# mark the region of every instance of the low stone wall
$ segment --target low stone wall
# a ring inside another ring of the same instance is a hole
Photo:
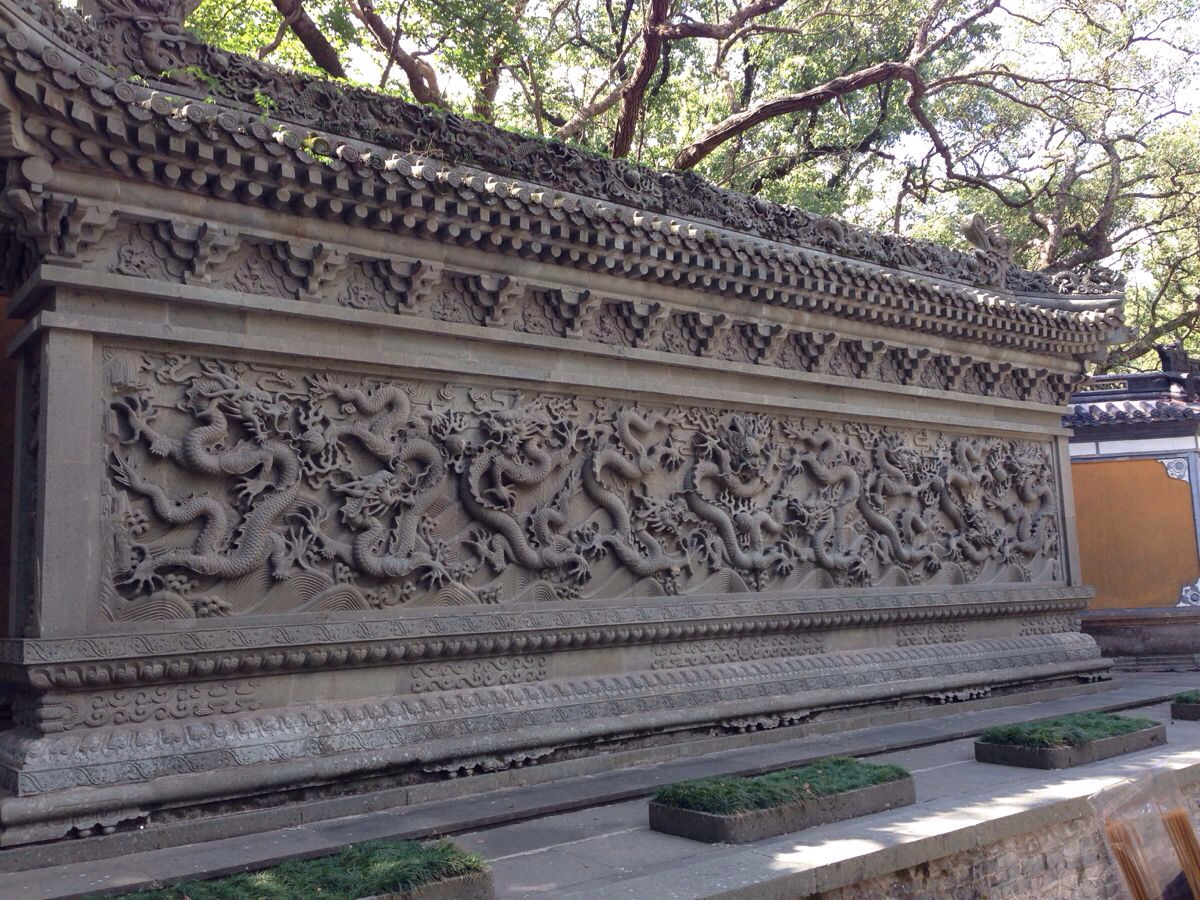
[[[1077,819],[922,864],[836,890],[815,895],[826,900],[849,900],[853,898],[975,898],[1019,898],[1036,896],[1045,900],[1053,898],[1115,898],[1124,896],[1115,866],[1109,858],[1100,830],[1089,819]]]
[[[1127,896],[1116,865],[1108,852],[1097,818],[1083,815],[930,861],[813,896],[828,900],[864,900],[868,898],[968,898],[1037,898],[1041,900],[1060,900],[1122,898]],[[1192,784],[1182,790],[1195,824],[1200,803],[1200,784]]]
[[[1081,630],[1096,640],[1106,658],[1111,658],[1116,668],[1124,670],[1155,671],[1200,671],[1200,653],[1195,652],[1200,645],[1200,608],[1186,608],[1090,610],[1082,616]]]

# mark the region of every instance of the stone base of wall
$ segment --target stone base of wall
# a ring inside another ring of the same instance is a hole
[[[1111,676],[1092,639],[1069,629],[1087,591],[1070,586],[855,589],[817,594],[769,592],[564,604],[410,614],[403,619],[364,610],[329,616],[320,624],[212,626],[105,637],[0,641],[0,678],[15,684],[14,727],[0,731],[0,847],[161,827],[181,822],[267,811],[299,801],[330,800],[554,764],[807,724],[848,726],[856,716],[954,708],[964,702],[1057,689],[1085,689]]]
[[[1155,609],[1122,609],[1090,610],[1081,617],[1081,629],[1097,641],[1104,656],[1113,660],[1115,668],[1126,671],[1200,671],[1200,655],[1195,651],[1200,644],[1200,608],[1175,608]]]
[[[428,701],[420,694],[394,699],[296,704],[280,709],[219,712],[191,722],[115,724],[39,735],[28,726],[0,732],[0,846],[96,835],[271,808],[298,799],[324,799],[564,761],[586,756],[783,727],[811,720],[838,719],[857,711],[902,713],[930,705],[948,710],[961,700],[1059,687],[1085,688],[1109,675],[1086,636],[1062,634],[1027,638],[852,653],[828,654],[615,675],[546,680],[535,684],[454,690]],[[189,687],[162,690],[164,701],[192,694]],[[851,687],[836,696],[833,685]]]
[[[1113,668],[1118,671],[1161,672],[1191,672],[1200,671],[1200,654],[1160,655],[1150,655],[1141,656],[1120,656],[1112,657]]]

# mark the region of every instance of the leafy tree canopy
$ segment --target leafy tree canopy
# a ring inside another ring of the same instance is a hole
[[[1005,229],[1020,264],[1053,272],[1104,264],[1129,276],[1127,317],[1137,336],[1097,364],[1100,372],[1152,366],[1153,344],[1179,339],[1200,352],[1200,0],[493,0],[203,0],[188,18],[188,27],[218,45],[296,68],[351,80],[511,128],[655,166],[694,169],[716,183],[874,226],[955,243],[963,214],[976,211]]]

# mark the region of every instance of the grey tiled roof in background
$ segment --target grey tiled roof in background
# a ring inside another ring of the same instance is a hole
[[[1133,399],[1070,403],[1063,423],[1068,427],[1120,425],[1200,420],[1200,403],[1177,399],[1154,398],[1150,399]]]

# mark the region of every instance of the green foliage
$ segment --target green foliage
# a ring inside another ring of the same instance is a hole
[[[167,81],[176,80],[189,80],[203,85],[209,89],[211,95],[215,96],[222,93],[221,85],[218,79],[210,73],[205,72],[196,65],[189,65],[174,69],[169,69],[160,73],[160,78]]]
[[[1151,719],[1104,713],[1078,713],[1043,720],[991,728],[983,732],[979,739],[982,743],[1004,744],[1030,748],[1047,748],[1077,746],[1096,740],[1130,733],[1152,727],[1158,724]]]
[[[189,16],[186,23],[189,30],[208,42],[234,52],[257,57],[259,49],[269,45],[274,38],[280,22],[280,15],[270,0],[204,0]],[[316,74],[321,73],[298,39],[289,31],[269,58],[272,62],[290,69]],[[348,45],[335,45],[342,51]]]
[[[374,841],[352,846],[334,855],[286,862],[274,868],[204,881],[188,881],[158,890],[136,892],[123,896],[137,900],[292,900],[303,897],[319,897],[323,900],[356,900],[361,897],[405,891],[445,879],[486,870],[486,864],[478,855],[465,852],[446,839],[425,846],[415,841]]]
[[[897,780],[909,776],[900,766],[874,764],[843,757],[831,757],[803,767],[775,772],[753,777],[717,777],[669,785],[658,790],[654,796],[656,802],[678,808],[718,814],[773,808],[800,800],[832,795]]]
[[[1200,689],[1195,689],[1183,692],[1177,694],[1172,698],[1174,702],[1182,704],[1195,704],[1200,703]]]

